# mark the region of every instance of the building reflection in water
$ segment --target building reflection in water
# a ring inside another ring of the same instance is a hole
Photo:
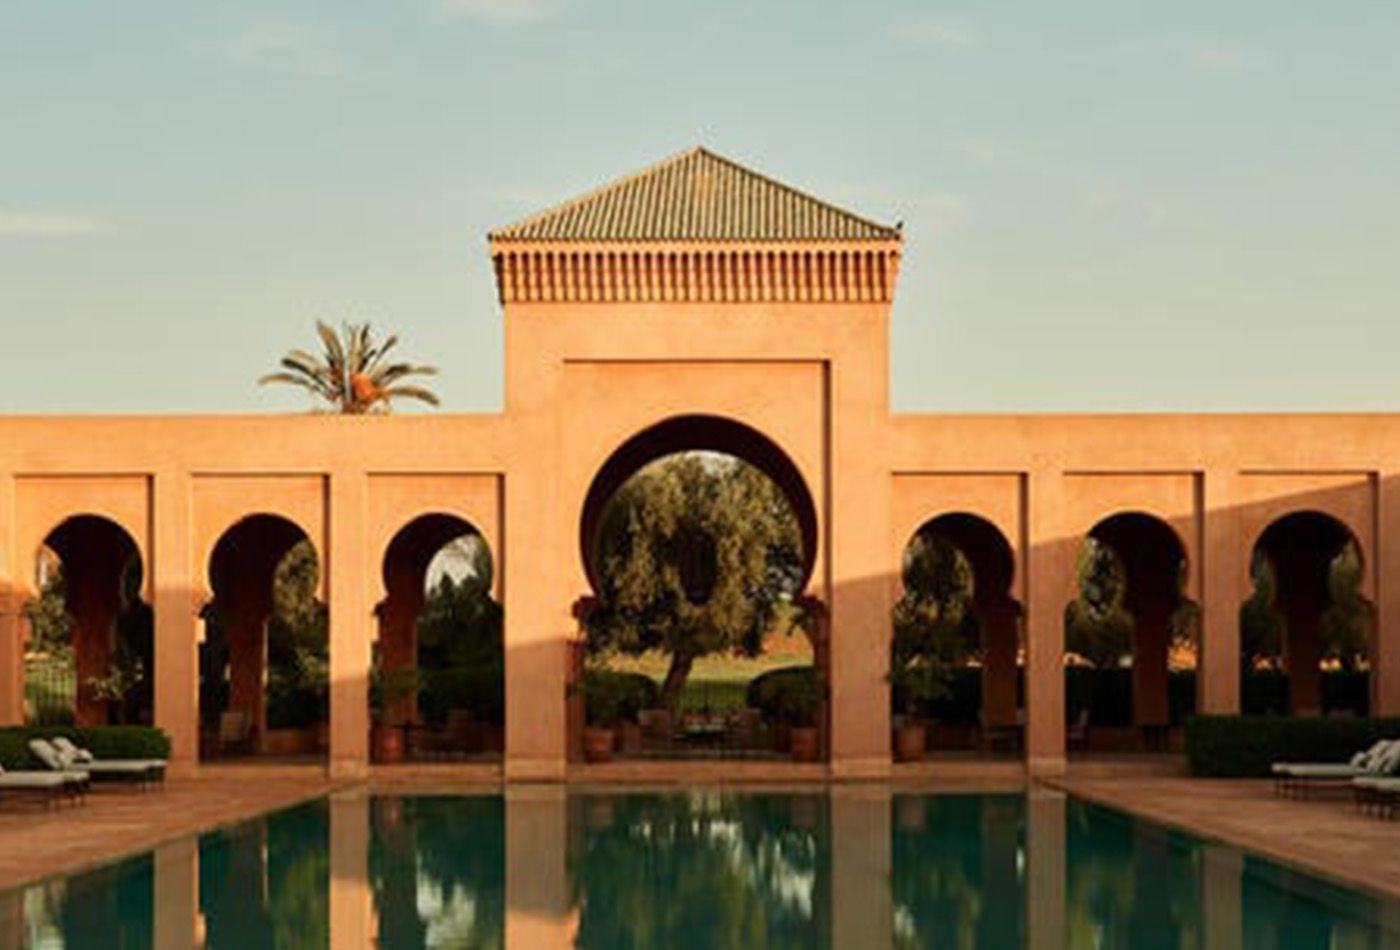
[[[256,821],[170,844],[109,868],[0,895],[0,942],[3,946],[213,948],[283,947],[738,947],[787,946],[890,948],[948,947],[1393,948],[1400,946],[1400,905],[1325,884],[1273,864],[1044,790],[1002,795],[919,795],[851,785],[823,795],[698,792],[622,796],[537,787],[477,796],[373,796],[353,790]]]

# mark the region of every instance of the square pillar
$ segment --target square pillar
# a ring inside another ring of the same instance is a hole
[[[154,722],[171,738],[170,774],[191,775],[198,769],[199,743],[199,723],[198,608],[192,566],[190,482],[187,473],[159,472],[153,478],[151,596],[154,620]]]
[[[505,947],[572,947],[578,924],[578,917],[574,910],[568,873],[568,819],[567,798],[563,787],[558,785],[511,786],[506,789],[505,829]]]
[[[370,812],[368,792],[361,786],[334,794],[330,801],[328,928],[331,947],[371,947],[378,944],[373,895],[369,879]]]
[[[1209,843],[1204,845],[1200,883],[1201,923],[1204,950],[1233,950],[1243,945],[1244,935],[1242,898],[1243,854],[1236,848],[1221,844]]]
[[[1202,596],[1197,688],[1197,710],[1203,714],[1237,714],[1240,710],[1240,643],[1239,610],[1249,594],[1249,552],[1242,548],[1237,473],[1231,469],[1211,469],[1198,481],[1202,496],[1199,507],[1203,524],[1202,564],[1189,567],[1200,576]]]
[[[561,781],[565,778],[568,741],[567,684],[571,644],[579,622],[570,614],[570,586],[564,581],[563,560],[576,551],[576,532],[554,531],[557,487],[549,482],[555,470],[546,459],[533,466],[522,466],[509,472],[504,489],[503,561],[504,581],[505,750],[504,769],[507,779],[521,781]]]
[[[880,779],[890,775],[892,757],[890,692],[887,680],[892,632],[892,593],[899,567],[890,563],[892,480],[886,459],[888,406],[887,324],[879,319],[860,326],[861,340],[828,365],[828,421],[827,504],[817,499],[818,510],[825,512],[824,560],[829,586],[830,622],[828,630],[830,726],[829,771],[834,778]],[[811,581],[813,592],[821,590],[821,577]]]
[[[1028,563],[1026,695],[1026,767],[1032,775],[1062,774],[1066,769],[1065,732],[1064,613],[1072,589],[1075,539],[1067,536],[1063,516],[1063,476],[1059,471],[1035,471],[1027,481],[1025,522],[1028,526]]]
[[[153,947],[157,950],[181,950],[202,945],[199,935],[198,837],[191,836],[174,840],[156,848],[154,852],[154,934]]]
[[[1066,795],[1056,790],[1035,786],[1027,794],[1027,858],[1026,885],[1028,945],[1033,950],[1063,950],[1066,946],[1067,854]]]
[[[15,589],[0,591],[0,726],[24,724],[24,645],[27,638],[27,622],[22,612],[21,594]]]
[[[23,697],[24,677],[23,655],[28,633],[22,612],[24,601],[23,585],[13,574],[17,562],[13,550],[13,528],[15,521],[12,476],[0,474],[0,569],[9,573],[0,573],[0,726],[22,724],[24,719]]]
[[[831,886],[832,946],[837,947],[859,947],[875,950],[892,947],[894,919],[891,887],[892,861],[891,793],[889,786],[852,786],[833,788],[830,793],[831,823]]]
[[[1376,584],[1375,621],[1376,625],[1372,652],[1371,695],[1371,714],[1377,716],[1400,716],[1400,471],[1379,472],[1375,548],[1365,569],[1372,572]]]
[[[363,552],[367,549],[367,478],[363,472],[340,470],[330,476],[328,526],[323,557],[329,582],[329,705],[330,709],[329,772],[334,777],[361,777],[368,773],[369,739],[368,681],[370,672],[373,618],[367,590]]]

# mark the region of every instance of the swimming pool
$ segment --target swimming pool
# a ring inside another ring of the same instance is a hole
[[[1051,792],[1020,794],[904,794],[852,787],[819,794],[721,791],[630,793],[544,790],[461,796],[411,796],[344,793],[186,840],[96,870],[0,894],[0,946],[48,947],[355,947],[542,947],[950,947],[1377,948],[1399,945],[1398,903],[1332,884],[1239,851]]]

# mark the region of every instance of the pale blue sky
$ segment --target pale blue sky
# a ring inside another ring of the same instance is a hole
[[[1400,409],[1400,5],[1391,0],[984,3],[663,2],[653,0],[439,0],[267,2],[4,0],[0,8],[0,320],[5,374],[0,413],[301,410],[301,396],[253,385],[288,346],[310,344],[314,318],[369,318],[404,335],[406,354],[438,363],[445,410],[493,411],[501,402],[501,319],[490,282],[485,231],[696,143],[875,218],[905,221],[908,246],[894,321],[893,396],[897,409],[926,411]]]

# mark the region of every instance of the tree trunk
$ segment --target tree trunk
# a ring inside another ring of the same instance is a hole
[[[672,655],[671,663],[661,688],[660,699],[662,705],[672,713],[673,717],[677,713],[682,690],[693,665],[694,658],[688,654],[677,653]]]

